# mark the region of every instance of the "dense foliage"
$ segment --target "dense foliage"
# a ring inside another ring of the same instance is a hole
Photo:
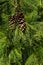
[[[0,0],[0,65],[43,65],[43,0]],[[18,25],[19,24],[15,25],[15,28],[13,32],[9,29],[9,20],[8,19],[10,15],[14,15],[16,13],[17,9],[13,6],[16,2],[16,4],[19,3],[20,4],[20,8],[18,8],[20,12],[23,12],[24,14],[24,18],[26,26],[25,32],[23,32],[19,29]]]

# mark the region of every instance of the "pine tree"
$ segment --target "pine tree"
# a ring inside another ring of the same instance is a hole
[[[0,0],[0,65],[43,65],[43,0]]]

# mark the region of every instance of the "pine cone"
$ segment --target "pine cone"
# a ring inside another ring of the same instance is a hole
[[[15,22],[15,16],[9,16],[9,28],[13,31],[14,30]]]
[[[25,14],[18,12],[14,15],[9,17],[9,26],[12,31],[14,28],[15,22],[17,22],[18,21],[20,29],[23,31],[25,30],[25,26],[24,19],[24,15]]]
[[[24,18],[24,17],[23,13],[17,12],[15,16],[16,18],[16,20],[20,21],[20,20]]]
[[[16,20],[17,20],[19,24],[19,28],[23,31],[25,30],[25,26],[24,19],[24,14],[20,12],[17,12],[16,15]]]
[[[26,30],[25,29],[25,25],[24,20],[23,18],[20,22],[19,20],[19,26],[22,31]]]

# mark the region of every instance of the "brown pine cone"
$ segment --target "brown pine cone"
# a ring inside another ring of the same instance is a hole
[[[26,30],[25,29],[25,24],[23,20],[22,20],[19,22],[19,26],[22,31]]]
[[[14,16],[9,16],[9,26],[10,30],[14,31],[13,30],[15,25],[15,16],[13,15]]]

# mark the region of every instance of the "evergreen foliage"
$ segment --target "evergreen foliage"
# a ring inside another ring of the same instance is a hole
[[[0,0],[0,65],[43,65],[43,0]],[[25,32],[22,32],[19,28],[18,24],[17,23],[13,32],[9,29],[9,16],[12,15],[17,14],[15,13],[19,11],[19,12],[23,12],[24,14],[24,18],[26,26]],[[18,3],[20,7],[15,8],[15,4],[17,7]]]

